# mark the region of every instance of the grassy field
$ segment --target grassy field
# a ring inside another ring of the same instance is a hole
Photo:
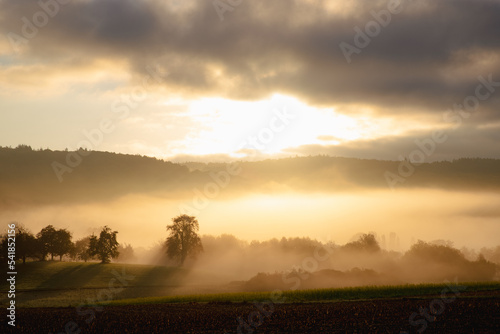
[[[16,286],[16,302],[19,307],[57,307],[99,303],[118,305],[199,302],[232,302],[273,300],[272,295],[268,292],[207,293],[215,290],[219,292],[233,291],[234,287],[212,286],[203,287],[199,285],[181,286],[190,273],[188,269],[145,265],[82,263],[49,261],[47,262],[35,262],[19,265]],[[394,298],[431,295],[439,295],[447,284],[425,284],[417,285],[366,287],[331,289],[284,291],[277,299],[286,302],[357,300],[380,298]],[[467,292],[490,290],[500,290],[500,281],[489,283],[461,283]],[[1,305],[7,304],[6,293],[8,286],[2,282],[0,289],[2,293]]]
[[[71,289],[86,288],[100,288],[107,287],[111,279],[117,276],[114,272],[121,274],[124,267],[126,275],[135,276],[131,283],[136,286],[141,286],[164,285],[170,283],[175,284],[188,273],[188,269],[170,267],[146,265],[124,264],[113,263],[104,265],[93,262],[70,262],[47,261],[43,262],[29,262],[24,265],[20,264],[17,265],[18,279],[16,285],[17,290]],[[7,286],[3,281],[0,287],[3,291]]]
[[[110,289],[110,285],[115,288],[112,299],[137,298],[135,297],[166,295],[178,287],[180,283],[189,273],[188,269],[159,266],[124,264],[109,264],[48,261],[46,262],[33,262],[17,265],[16,302],[20,307],[67,306],[74,306],[83,303],[93,302],[101,291]],[[9,289],[5,280],[0,286],[0,291],[5,292]],[[7,304],[6,293],[2,293],[1,305]],[[118,292],[117,288],[124,288]]]

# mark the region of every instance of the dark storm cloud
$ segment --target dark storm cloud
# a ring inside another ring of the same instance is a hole
[[[500,81],[500,5],[498,1],[484,0],[402,1],[400,13],[391,15],[390,23],[371,39],[370,44],[351,56],[351,64],[347,62],[339,44],[344,42],[354,46],[355,26],[365,30],[366,23],[374,19],[370,11],[379,12],[387,8],[390,1],[352,1],[348,9],[331,12],[326,9],[331,2],[324,1],[256,0],[243,2],[226,13],[222,22],[211,1],[172,2],[156,0],[76,0],[60,6],[60,10],[29,42],[26,57],[30,56],[37,61],[53,63],[71,58],[85,59],[106,58],[126,60],[138,76],[145,75],[147,65],[160,64],[169,72],[166,84],[194,94],[215,94],[231,98],[248,99],[260,98],[275,92],[293,94],[310,103],[328,105],[357,103],[375,106],[383,113],[404,113],[411,109],[429,112],[441,112],[474,93],[480,75],[484,77],[491,73],[494,81]],[[0,1],[0,30],[5,34],[12,32],[21,35],[22,17],[31,19],[40,8],[34,0]],[[492,98],[482,102],[481,120],[498,119],[497,100]]]

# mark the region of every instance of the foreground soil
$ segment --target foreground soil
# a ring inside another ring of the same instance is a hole
[[[423,333],[500,333],[500,291],[475,293],[462,293],[458,299],[447,295],[447,301],[440,296],[412,298],[314,303],[194,303],[147,305],[112,306],[102,308],[37,308],[16,310],[16,329],[3,322],[0,329],[1,333],[197,333]]]

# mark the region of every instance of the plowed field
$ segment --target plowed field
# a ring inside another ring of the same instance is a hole
[[[485,292],[461,293],[460,298],[445,301],[438,296],[409,298],[354,301],[269,304],[259,303],[193,303],[110,306],[97,309],[82,308],[79,315],[77,308],[32,308],[16,310],[16,329],[3,323],[1,332],[32,333],[405,333],[418,333],[419,331],[427,333],[500,333],[500,291]]]

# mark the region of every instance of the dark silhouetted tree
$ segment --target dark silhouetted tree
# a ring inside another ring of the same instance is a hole
[[[90,236],[89,247],[89,252],[90,256],[97,256],[101,261],[101,263],[109,263],[112,258],[117,258],[119,254],[118,248],[119,244],[116,236],[118,232],[117,231],[113,231],[106,225],[101,231],[98,239],[95,235]]]
[[[51,260],[53,260],[55,256],[60,256],[60,260],[62,260],[62,255],[69,254],[73,245],[71,241],[71,234],[68,230],[64,229],[55,229],[53,225],[48,225],[40,231],[37,235],[38,245],[38,249],[41,254],[41,260],[45,260],[48,254],[52,255],[51,256]]]
[[[71,240],[72,239],[72,235],[71,234],[68,230],[64,229],[60,229],[55,232],[54,236],[54,240],[53,247],[51,251],[51,254],[59,256],[61,261],[62,261],[62,256],[70,253],[73,247],[73,244]]]
[[[8,263],[9,260],[8,255],[8,238],[7,234],[2,234],[0,237],[1,238],[0,247],[0,262],[1,264],[5,264]]]
[[[27,258],[33,258],[38,256],[37,247],[38,244],[37,240],[33,234],[21,224],[16,223],[15,232],[15,253],[14,260],[22,260],[23,265],[25,263]],[[1,243],[0,247],[2,252],[0,256],[3,260],[7,261],[8,251],[8,246],[9,242],[12,243],[12,240],[9,241],[9,237],[6,233],[0,237],[1,239]]]
[[[51,254],[51,260],[53,260],[54,252],[54,245],[56,238],[56,230],[53,225],[48,225],[39,232],[36,236],[38,240],[39,244],[39,250],[41,254],[41,260],[44,261],[49,253]]]
[[[22,225],[16,223],[16,234],[15,238],[16,244],[16,258],[21,259],[23,264],[25,264],[27,258],[32,258],[37,256],[38,244],[37,240],[33,234]]]
[[[170,234],[166,242],[167,254],[169,258],[174,258],[179,260],[181,267],[188,256],[194,256],[203,250],[201,240],[197,233],[199,229],[199,224],[197,220],[194,216],[189,216],[184,214],[174,218],[172,218],[173,224],[167,226],[167,230]]]

